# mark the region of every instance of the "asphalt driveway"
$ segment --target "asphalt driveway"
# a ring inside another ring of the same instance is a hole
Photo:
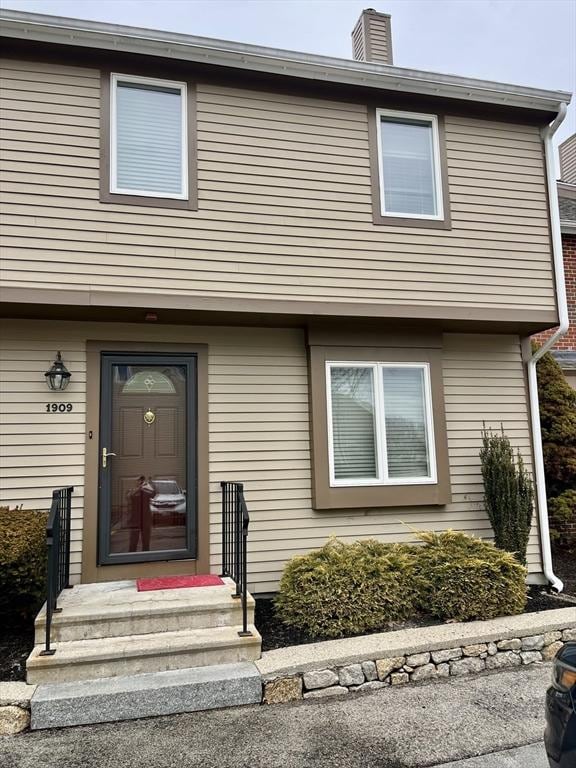
[[[386,690],[364,695],[348,695],[342,698],[298,704],[239,708],[127,722],[31,733],[0,739],[0,765],[4,768],[214,768],[424,768],[484,755],[479,761],[457,764],[457,768],[546,768],[541,742],[543,730],[543,699],[551,671],[547,663],[504,672]]]

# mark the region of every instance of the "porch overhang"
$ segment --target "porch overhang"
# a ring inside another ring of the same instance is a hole
[[[195,295],[139,293],[110,291],[85,291],[6,288],[0,294],[0,317],[20,319],[48,319],[112,322],[128,322],[146,324],[152,322],[162,324],[178,324],[229,325],[279,327],[308,327],[319,322],[345,322],[358,327],[401,322],[403,328],[419,327],[424,321],[428,327],[449,332],[516,333],[525,336],[555,327],[558,323],[557,310],[446,306],[415,304],[305,301],[211,297]]]

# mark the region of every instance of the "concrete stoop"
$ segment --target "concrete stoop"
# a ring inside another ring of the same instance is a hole
[[[176,670],[65,683],[39,685],[31,700],[31,726],[32,730],[109,722],[251,704],[260,704],[262,695],[261,677],[254,663],[245,662]]]
[[[226,578],[223,584],[218,586],[138,592],[134,581],[126,581],[78,585],[62,593],[59,599],[60,612],[53,616],[51,639],[55,654],[43,657],[46,615],[44,607],[36,619],[36,644],[27,661],[27,682],[33,684],[59,684],[217,665],[254,661],[260,657],[261,638],[254,625],[254,599],[249,595],[248,606],[249,637],[240,637],[242,617],[240,600],[233,598],[234,583]]]

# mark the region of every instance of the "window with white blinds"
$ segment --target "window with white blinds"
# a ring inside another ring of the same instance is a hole
[[[332,438],[334,465],[334,475],[336,479],[357,478],[377,478],[377,455],[375,425],[374,371],[369,368],[331,367],[332,420]]]
[[[115,193],[177,199],[187,199],[187,155],[186,84],[120,75],[111,75],[111,192]]]
[[[330,456],[331,485],[402,484],[436,482],[436,472],[434,448],[429,365],[425,363],[353,363],[333,362],[327,364],[328,424]]]
[[[382,215],[415,218],[443,219],[443,208],[440,170],[438,124],[437,117],[410,113],[400,113],[377,109],[379,161]]]

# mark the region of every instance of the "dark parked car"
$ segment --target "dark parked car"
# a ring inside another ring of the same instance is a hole
[[[576,642],[568,642],[560,649],[555,658],[553,668],[553,680],[546,696],[546,717],[545,744],[548,757],[551,768],[576,768]]]

